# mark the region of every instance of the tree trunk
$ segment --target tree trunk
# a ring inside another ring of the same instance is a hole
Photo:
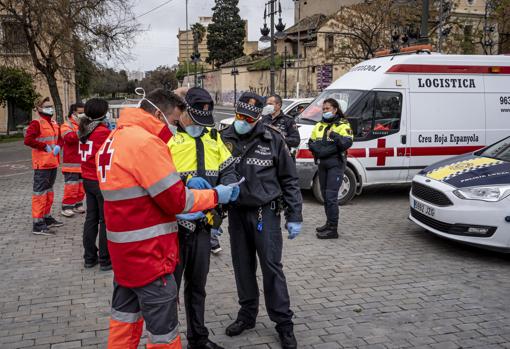
[[[57,81],[55,75],[48,72],[45,75],[48,85],[51,97],[53,101],[56,115],[56,120],[59,125],[63,123],[63,108],[62,103],[57,84]]]

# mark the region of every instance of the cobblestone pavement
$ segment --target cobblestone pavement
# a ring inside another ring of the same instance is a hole
[[[295,314],[296,332],[301,348],[510,348],[510,257],[465,246],[434,237],[406,220],[408,187],[397,186],[370,190],[342,209],[341,239],[334,241],[320,241],[314,238],[314,227],[324,221],[322,207],[305,192],[304,231],[296,241],[285,240],[284,263]],[[0,176],[0,348],[104,348],[108,333],[108,321],[113,273],[84,269],[82,265],[81,233],[83,217],[67,219],[65,227],[59,228],[57,237],[32,236],[30,218],[31,174]],[[206,319],[214,340],[229,348],[279,348],[277,335],[262,305],[256,328],[235,339],[224,336],[224,328],[233,320],[237,310],[236,292],[227,237],[222,237],[224,252],[218,257],[213,256],[209,281]],[[56,202],[60,200],[62,192],[62,175],[58,176],[56,190]],[[183,309],[181,305],[181,325]]]

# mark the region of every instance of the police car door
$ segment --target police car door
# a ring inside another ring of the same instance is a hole
[[[367,184],[399,182],[406,180],[408,173],[408,159],[405,155],[406,129],[406,113],[403,105],[405,93],[405,89],[399,90],[388,90],[368,91],[351,109],[348,116],[357,118],[357,127],[354,145],[350,151],[350,155],[357,158],[366,171]]]

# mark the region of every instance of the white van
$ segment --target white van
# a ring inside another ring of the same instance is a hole
[[[339,102],[355,131],[355,141],[348,153],[348,162],[343,185],[339,194],[340,203],[346,203],[367,186],[377,184],[410,182],[416,173],[427,166],[451,156],[472,152],[505,137],[510,134],[510,56],[443,55],[424,52],[404,55],[377,58],[358,64],[319,95],[301,115],[298,121],[302,141],[297,153],[297,164],[301,188],[306,189],[312,188],[317,199],[322,201],[317,175],[317,168],[307,144],[315,123],[321,119],[322,103],[326,98],[335,98]]]

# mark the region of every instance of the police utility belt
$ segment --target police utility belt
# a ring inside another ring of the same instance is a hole
[[[257,224],[257,231],[262,233],[264,221],[263,223],[263,218],[262,211],[263,213],[263,208],[269,206],[270,210],[274,211],[276,216],[280,215],[281,211],[285,210],[285,204],[282,196],[279,197],[269,202],[269,204],[263,205],[258,207]]]

